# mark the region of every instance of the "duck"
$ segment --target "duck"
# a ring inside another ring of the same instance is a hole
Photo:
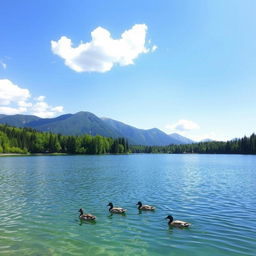
[[[96,220],[96,216],[95,216],[91,214],[85,214],[83,209],[81,209],[83,208],[79,209],[80,214],[79,217],[81,220]]]
[[[116,207],[115,208],[111,202],[106,206],[109,206],[110,207],[109,210],[110,213],[123,214],[128,210],[122,208]]]
[[[152,211],[156,209],[156,207],[148,205],[142,205],[142,202],[140,201],[135,205],[138,205],[138,210]]]
[[[183,228],[188,227],[192,224],[184,221],[176,220],[175,221],[171,215],[169,215],[165,218],[168,219],[169,219],[168,225],[169,224],[171,226],[177,227],[179,228]]]

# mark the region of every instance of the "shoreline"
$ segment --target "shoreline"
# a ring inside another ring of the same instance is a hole
[[[3,156],[22,156],[29,155],[29,154],[15,153],[0,153],[0,157]]]
[[[0,157],[11,156],[45,156],[47,155],[52,156],[65,155],[69,155],[66,153],[34,153],[36,154],[28,153],[23,154],[21,153],[0,153]]]
[[[164,153],[160,152],[154,153],[148,153],[141,152],[137,153],[126,153],[108,154],[110,153],[102,154],[78,154],[60,153],[23,153],[25,154],[19,153],[0,153],[0,157],[8,157],[29,156],[73,156],[78,155],[80,156],[85,155],[89,156],[89,155],[93,156],[108,155],[134,155],[138,154],[156,155],[160,154],[173,155],[254,155],[255,157],[255,154],[238,154],[232,153],[234,154],[216,153]]]
[[[25,154],[19,153],[0,153],[0,157],[15,156],[73,156],[78,155],[76,156],[88,155],[86,156],[91,155],[95,156],[104,155],[124,155],[137,154],[135,153],[121,153],[111,154],[107,153],[103,154],[78,154],[62,153],[23,153]]]

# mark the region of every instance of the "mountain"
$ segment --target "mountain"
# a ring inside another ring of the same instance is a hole
[[[31,115],[0,115],[0,123],[20,127],[30,127],[40,131],[44,131],[66,135],[79,135],[83,134],[98,135],[115,138],[119,137],[123,137],[127,138],[130,144],[151,146],[156,145],[160,146],[172,144],[187,144],[190,140],[180,135],[176,134],[167,135],[167,134],[156,128],[145,130],[137,128],[109,118],[100,118],[89,112],[82,111],[75,114],[67,114],[54,118],[42,118]]]
[[[179,144],[190,144],[194,143],[194,141],[181,135],[177,133],[176,133],[169,134],[170,137],[180,142]]]
[[[178,138],[172,137],[168,135],[160,130],[156,128],[151,129],[147,130],[139,129],[134,127],[115,120],[108,118],[102,118],[102,120],[114,129],[120,134],[124,137],[127,138],[130,143],[130,144],[145,145],[151,146],[156,145],[160,146],[172,144],[185,144]],[[184,137],[180,136],[184,139],[186,138]]]
[[[31,122],[37,120],[42,119],[36,116],[30,115],[24,115],[18,114],[16,115],[0,115],[0,123],[18,127],[24,127]]]
[[[204,139],[199,142],[213,142],[215,140],[208,138]]]
[[[25,125],[41,131],[46,131],[55,133],[59,133],[65,135],[74,135],[89,134],[94,136],[99,135],[116,138],[121,136],[117,132],[107,125],[99,118],[95,115],[89,112],[79,112],[75,114],[68,114],[60,116],[56,118],[40,119]],[[0,121],[1,123],[1,118]]]
[[[86,134],[97,135],[97,134],[108,137],[120,137],[121,135],[119,134],[106,124],[99,118],[95,115],[89,112],[79,112],[75,114],[67,114],[54,118],[40,118],[35,116],[25,115],[16,115],[0,117],[0,123],[20,127],[30,127],[40,131],[45,131],[55,133],[59,133],[65,135],[77,135]]]

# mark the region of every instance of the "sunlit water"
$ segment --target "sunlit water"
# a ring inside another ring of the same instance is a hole
[[[256,156],[226,155],[150,155],[63,156],[7,157],[0,157],[0,255],[6,255],[180,255],[198,256],[256,255]],[[192,226],[188,229],[169,228],[165,219],[168,214],[172,214],[174,218],[191,222]],[[78,211],[82,206],[86,211],[97,216],[96,223],[80,223]],[[128,210],[126,216],[110,215],[106,206],[110,201]],[[139,200],[157,207],[157,211],[139,213],[135,205]]]

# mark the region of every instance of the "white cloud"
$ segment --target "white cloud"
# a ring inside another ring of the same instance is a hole
[[[37,101],[44,101],[45,100],[45,96],[40,96],[33,98]]]
[[[17,108],[11,107],[6,107],[0,106],[0,113],[10,115],[20,114],[25,112],[28,110],[25,108],[21,107]]]
[[[7,64],[2,61],[0,61],[0,64],[4,70],[5,69],[7,68]]]
[[[32,103],[30,102],[22,101],[18,101],[17,104],[18,106],[23,107],[31,107],[32,105]]]
[[[213,131],[207,131],[203,128],[204,132],[197,123],[189,120],[182,119],[177,122],[173,124],[166,125],[163,130],[167,133],[177,133],[181,135],[191,139],[196,142],[199,142],[205,140],[225,141],[227,140],[227,138],[220,135]]]
[[[151,52],[154,52],[158,47],[156,45],[152,45],[154,46],[152,47]]]
[[[28,89],[24,89],[15,84],[11,81],[7,79],[0,79],[0,114],[14,115],[15,114],[31,114],[31,113],[40,117],[53,117],[59,113],[63,112],[63,106],[57,106],[53,107],[49,105],[45,100],[45,96],[41,96],[34,98],[34,101],[29,101],[31,95]]]
[[[0,104],[3,105],[8,105],[13,102],[23,101],[25,102],[29,97],[30,99],[30,93],[28,89],[25,89],[21,88],[10,81],[11,80],[5,79],[0,79]]]
[[[52,111],[59,112],[63,112],[63,108],[64,110],[63,106],[57,106],[55,107],[54,108],[53,106]]]
[[[193,130],[200,129],[199,125],[196,123],[195,122],[183,119],[182,119],[177,122],[177,123],[166,125],[165,129],[172,131],[181,131],[179,132],[189,131]]]
[[[195,135],[191,135],[190,138],[193,139],[193,140],[198,142],[210,139],[210,140],[221,141],[227,141],[227,138],[219,136],[214,132],[210,132],[208,133]]]
[[[63,112],[63,106],[59,106],[53,107],[49,106],[45,101],[42,101],[41,98],[38,102],[33,105],[32,110],[32,114],[43,118],[49,118],[53,117],[57,114]],[[44,97],[42,96],[41,96],[37,98]]]
[[[142,53],[147,53],[151,50],[145,47],[145,43],[147,30],[147,26],[144,24],[136,24],[130,29],[123,32],[120,39],[113,39],[109,31],[101,27],[98,27],[90,33],[92,38],[91,42],[81,43],[76,47],[72,47],[72,40],[63,35],[58,41],[51,41],[51,46],[52,52],[65,60],[65,65],[77,72],[105,72],[111,70],[114,64],[118,64],[122,66],[133,64],[135,59]],[[156,46],[153,46],[152,51],[156,50]]]

